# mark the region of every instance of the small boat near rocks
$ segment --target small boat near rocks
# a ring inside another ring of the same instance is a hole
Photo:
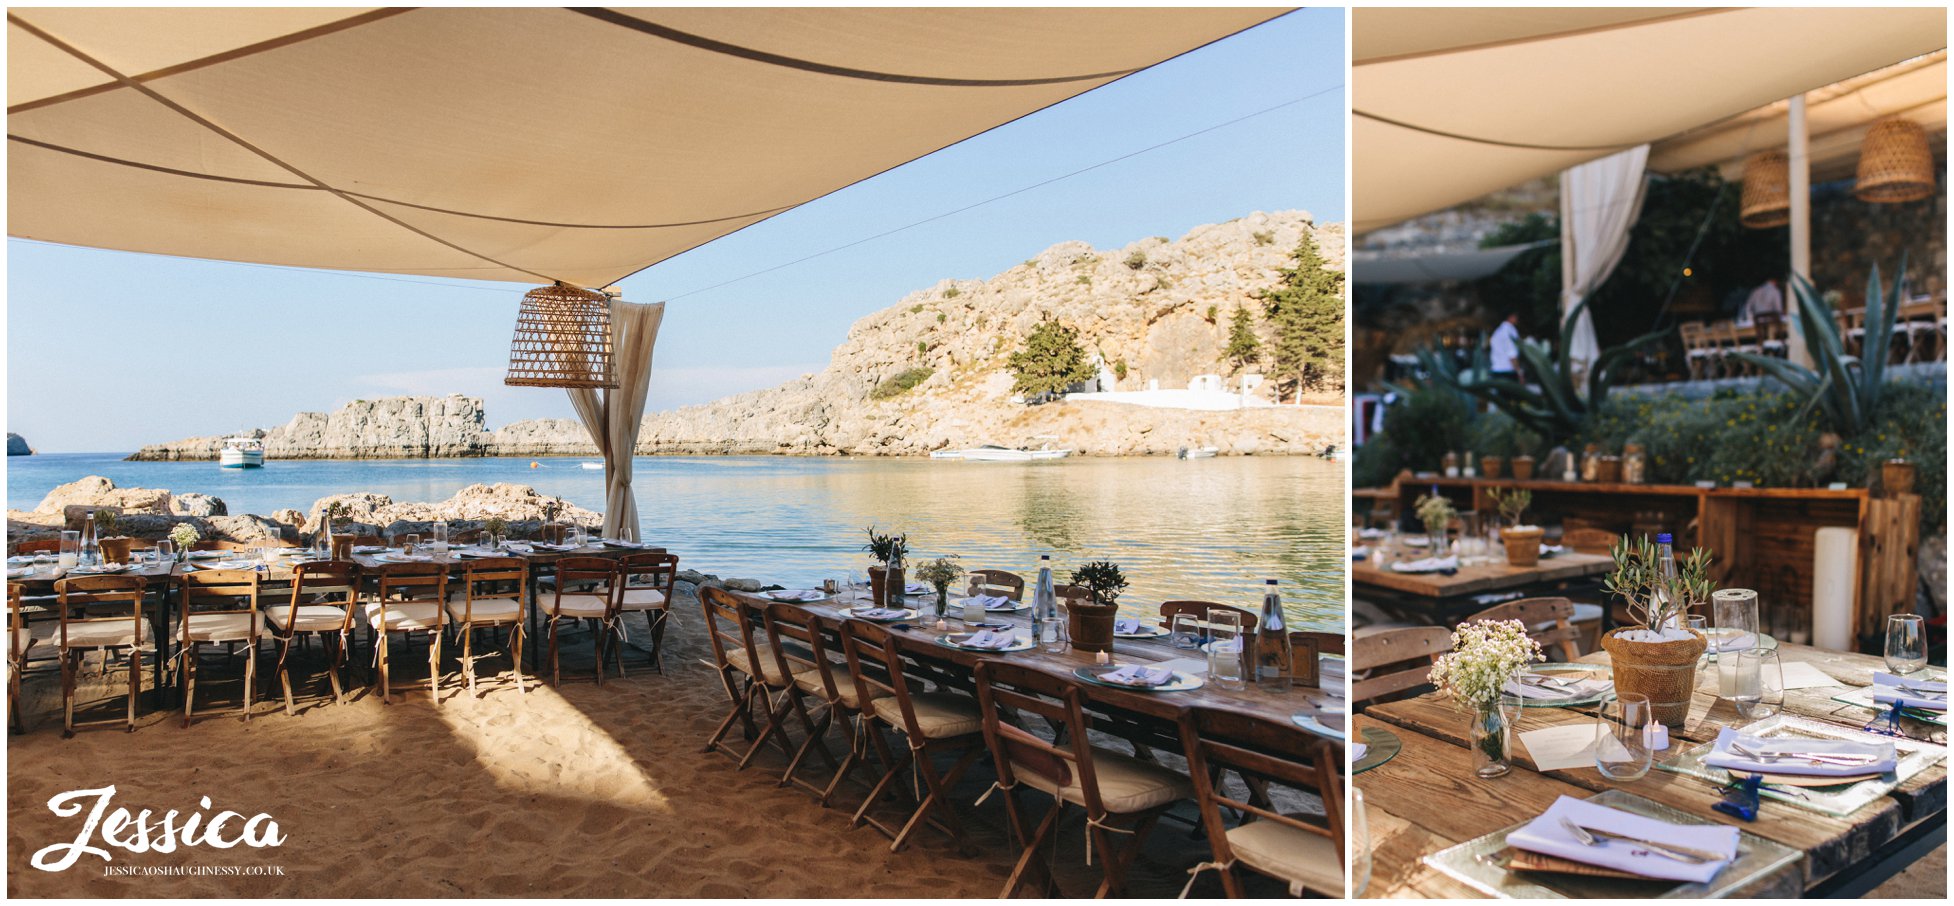
[[[225,440],[219,456],[220,467],[228,469],[259,468],[264,464],[265,452],[262,439],[252,437],[232,437]]]

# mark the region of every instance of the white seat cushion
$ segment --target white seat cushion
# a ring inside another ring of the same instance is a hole
[[[855,685],[853,677],[838,669],[832,671],[836,689],[842,705],[848,708],[860,710],[859,692]],[[825,697],[826,691],[818,670],[810,670],[796,675],[795,684],[800,688],[818,697]]]
[[[1102,805],[1113,814],[1131,814],[1182,799],[1192,799],[1195,794],[1190,779],[1163,766],[1095,746],[1091,752]],[[1070,765],[1073,774],[1062,788],[1051,779],[1014,762],[1013,772],[1018,781],[1074,804],[1085,806],[1084,792],[1076,765]]]
[[[1339,859],[1339,845],[1327,837],[1264,819],[1230,829],[1225,833],[1229,846],[1238,861],[1266,874],[1326,895],[1340,896],[1344,884],[1342,864]]]
[[[627,611],[642,611],[666,608],[666,598],[662,591],[647,587],[627,587],[623,593],[620,609]]]
[[[257,614],[235,613],[218,613],[214,614],[190,614],[187,633],[180,631],[186,641],[214,642],[245,641],[250,639],[257,620]]]
[[[554,593],[538,595],[537,607],[544,614],[583,618],[602,618],[607,614],[608,598],[604,595],[567,593],[560,596]]]
[[[422,631],[436,629],[442,625],[440,608],[435,602],[427,601],[411,602],[391,602],[385,605],[385,623],[388,631]],[[376,602],[365,605],[364,618],[369,627],[378,627],[382,614],[382,606]]]
[[[768,686],[775,688],[784,687],[788,682],[780,676],[776,660],[770,648],[766,646],[756,646],[758,656],[761,662],[760,669],[757,673],[752,669],[745,651],[738,648],[733,648],[727,651],[727,660],[730,665],[750,676],[755,676]],[[795,672],[794,680],[804,675],[814,675],[810,672]],[[795,666],[790,661],[790,670]]]
[[[296,632],[338,631],[344,624],[346,613],[341,607],[328,605],[300,605],[293,628]],[[283,632],[291,610],[290,605],[275,605],[267,609],[267,626],[276,632]]]
[[[910,697],[918,727],[927,739],[943,739],[975,733],[981,731],[981,716],[975,702],[969,698],[942,693],[921,693]],[[872,701],[869,708],[876,716],[895,728],[907,731],[899,704],[893,696],[883,696]]]
[[[521,601],[514,596],[478,597],[472,603],[472,619],[477,622],[505,622],[521,618]],[[470,619],[470,606],[465,595],[451,595],[447,605],[448,614],[455,621]]]
[[[107,621],[71,622],[67,625],[67,645],[71,648],[127,647],[144,643],[148,637],[147,620],[139,633],[130,620],[126,617]],[[45,644],[37,640],[44,639],[59,644],[61,631],[58,624],[47,624],[45,631],[39,624],[30,629],[30,636],[36,639],[38,644]]]

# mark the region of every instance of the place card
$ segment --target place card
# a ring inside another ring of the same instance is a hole
[[[1783,689],[1794,689],[1844,686],[1842,682],[1830,676],[1810,663],[1798,661],[1787,661],[1782,664],[1783,680]]]
[[[1582,723],[1556,726],[1520,733],[1519,738],[1539,771],[1559,770],[1596,767],[1595,741],[1597,722],[1588,721]],[[1619,748],[1620,743],[1609,737],[1608,744]]]
[[[1196,657],[1185,657],[1162,662],[1158,662],[1150,665],[1183,674],[1195,676],[1205,676],[1208,670],[1208,662],[1206,658]]]

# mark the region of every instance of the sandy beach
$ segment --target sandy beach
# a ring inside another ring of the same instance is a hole
[[[520,697],[495,661],[479,701],[451,683],[437,709],[422,690],[388,705],[362,687],[346,705],[332,705],[321,676],[293,718],[268,701],[248,724],[231,715],[178,727],[179,712],[145,713],[135,734],[100,728],[62,739],[58,672],[28,676],[29,733],[9,738],[9,896],[254,896],[993,897],[1018,851],[1006,838],[999,799],[967,815],[979,854],[960,857],[941,834],[924,833],[902,854],[872,830],[847,827],[858,792],[838,797],[843,808],[823,810],[801,790],[775,786],[785,758],[769,752],[742,773],[724,756],[699,751],[726,706],[689,595],[678,604],[664,677],[630,662],[625,680],[532,687]],[[58,874],[29,867],[35,851],[76,837],[81,820],[53,816],[46,802],[65,791],[116,785],[114,804],[136,810],[196,810],[203,795],[219,810],[270,814],[287,840],[276,848],[197,849],[135,855],[115,849],[112,864],[90,855]],[[1208,849],[1183,823],[1164,822],[1130,875],[1136,895],[1174,896]],[[1063,831],[1057,865],[1067,893],[1089,896],[1099,872],[1084,865],[1078,817]],[[105,872],[110,866],[257,866],[271,875],[121,876]],[[973,802],[992,779],[982,767],[957,790],[960,803]],[[566,673],[588,654],[582,637],[567,646]],[[1220,895],[1219,883],[1206,872],[1195,892]],[[213,700],[235,701],[235,680]]]

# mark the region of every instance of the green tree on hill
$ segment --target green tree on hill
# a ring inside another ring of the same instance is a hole
[[[1046,317],[1033,328],[1020,349],[1009,356],[1007,366],[1014,376],[1014,391],[1023,395],[1027,401],[1036,402],[1062,396],[1069,386],[1094,377],[1094,372],[1078,339],[1076,330]]]
[[[1246,308],[1237,307],[1232,317],[1228,341],[1224,355],[1238,370],[1260,359],[1261,343],[1254,330],[1252,317]]]
[[[1310,231],[1304,230],[1302,241],[1293,254],[1295,267],[1282,269],[1279,284],[1259,294],[1265,305],[1265,316],[1276,334],[1269,352],[1279,389],[1295,391],[1298,401],[1305,387],[1333,387],[1341,384],[1344,358],[1344,274],[1327,268]]]

